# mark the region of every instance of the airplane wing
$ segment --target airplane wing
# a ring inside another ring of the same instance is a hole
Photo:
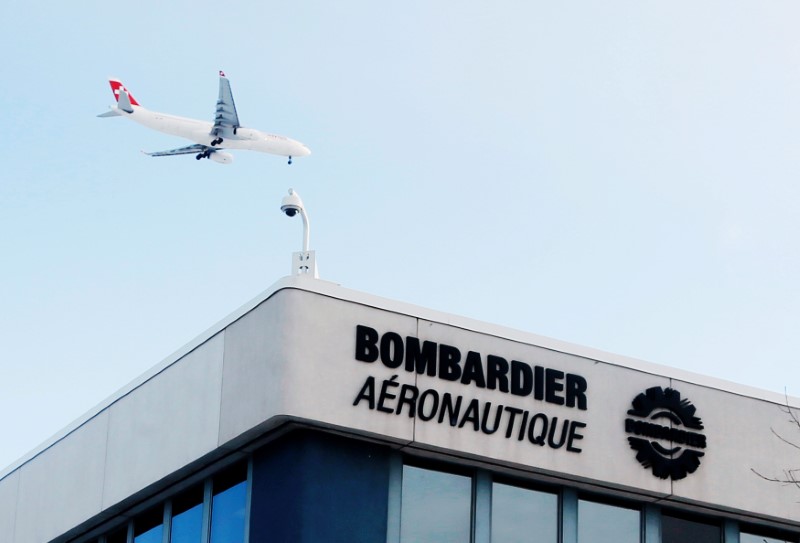
[[[145,155],[156,157],[163,156],[173,156],[190,154],[201,153],[208,151],[214,151],[214,149],[204,145],[198,144],[170,150],[150,153],[142,151]]]
[[[155,157],[166,156],[173,156],[193,154],[198,161],[204,158],[209,159],[222,164],[229,164],[233,162],[234,158],[232,154],[222,151],[221,149],[200,144],[197,144],[189,146],[165,151],[149,153],[142,151],[146,155]]]
[[[210,134],[222,138],[232,137],[240,126],[238,116],[233,98],[229,80],[222,71],[220,71],[219,92],[218,100],[216,104],[216,108],[214,124]]]

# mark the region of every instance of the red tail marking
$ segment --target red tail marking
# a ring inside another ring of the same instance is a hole
[[[129,90],[119,81],[115,80],[109,80],[110,85],[114,94],[116,100],[119,101],[119,97],[120,89],[123,89],[127,94],[129,98],[131,105],[139,106],[139,104],[136,100],[131,94]]]

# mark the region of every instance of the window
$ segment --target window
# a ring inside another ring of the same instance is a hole
[[[202,533],[203,509],[203,488],[200,486],[181,494],[172,501],[172,515],[170,543],[196,543],[201,541]]]
[[[240,465],[226,471],[214,478],[213,483],[213,495],[211,507],[211,543],[244,543],[245,531],[247,476],[245,465]]]
[[[662,516],[662,543],[685,543],[689,541],[693,543],[720,543],[722,540],[721,530],[720,526],[670,515],[665,512]]]
[[[161,543],[163,536],[163,507],[157,507],[141,515],[137,516],[134,522],[134,543]]]
[[[779,538],[771,537],[767,537],[763,535],[757,535],[752,533],[740,532],[740,543],[789,543],[792,541],[797,541],[796,537],[794,540]]]
[[[162,543],[167,540],[171,543],[245,543],[247,522],[248,468],[246,463],[239,463],[218,473],[214,477],[196,485],[155,507],[135,516],[133,520],[106,535],[104,539],[105,543]]]
[[[462,543],[470,541],[471,525],[472,481],[470,477],[404,465],[403,469],[401,513],[401,535],[400,539],[402,543]]]
[[[558,494],[538,491],[494,482],[492,486],[491,515],[491,543],[529,543],[533,541],[537,543],[558,543]],[[531,538],[535,533],[535,539]]]
[[[127,526],[125,526],[116,530],[110,534],[106,538],[106,543],[126,543],[128,530]]]
[[[639,543],[641,530],[641,514],[638,510],[585,500],[578,500],[578,543]],[[684,539],[681,543],[692,541],[692,543],[701,543],[691,539]]]

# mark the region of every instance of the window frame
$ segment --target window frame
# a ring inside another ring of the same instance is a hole
[[[236,466],[243,466],[245,478],[229,487],[245,482],[244,543],[249,543],[249,538],[252,496],[253,464],[252,454],[244,458],[219,462],[216,466],[203,470],[201,476],[187,479],[173,486],[171,490],[159,493],[158,497],[144,501],[127,512],[120,514],[128,519],[123,522],[110,523],[91,531],[100,534],[80,537],[70,540],[74,543],[109,543],[109,537],[122,531],[126,532],[125,543],[134,543],[135,523],[141,516],[158,508],[162,509],[162,534],[161,543],[169,543],[172,536],[173,502],[187,492],[198,487],[202,488],[202,515],[201,540],[197,543],[210,543],[213,499],[214,495],[213,482],[215,478],[231,470],[240,469]]]

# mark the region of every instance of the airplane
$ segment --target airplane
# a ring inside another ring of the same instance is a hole
[[[108,79],[116,100],[116,104],[107,112],[97,116],[101,118],[123,116],[149,128],[194,141],[194,145],[163,151],[144,154],[155,157],[161,156],[194,155],[198,161],[205,158],[227,165],[233,161],[233,155],[222,149],[238,149],[255,151],[288,157],[288,163],[292,165],[292,157],[310,156],[310,150],[303,144],[290,138],[240,126],[229,80],[221,70],[219,76],[219,96],[217,101],[214,123],[181,117],[149,110],[142,107],[120,80],[114,78]]]

